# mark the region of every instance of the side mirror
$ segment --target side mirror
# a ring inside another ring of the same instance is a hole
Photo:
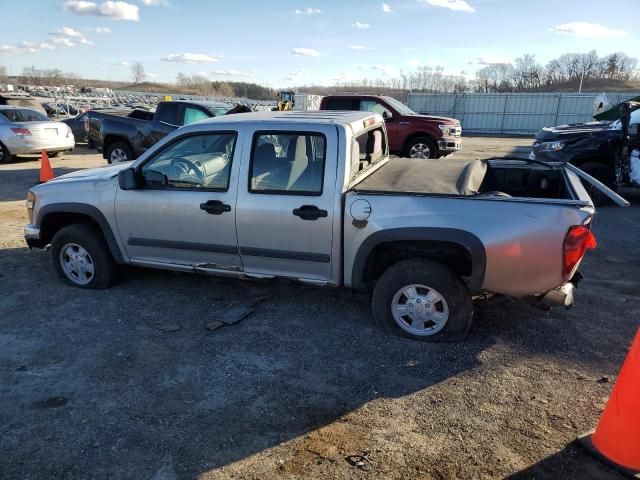
[[[157,171],[149,170],[145,172],[144,179],[145,184],[151,187],[164,187],[168,186],[168,178],[166,174]]]
[[[119,186],[121,190],[133,190],[139,187],[138,178],[134,169],[132,168],[127,168],[127,169],[120,171],[118,175],[118,180]]]
[[[389,121],[393,119],[393,115],[386,111],[385,110],[382,114],[382,116],[385,121]]]

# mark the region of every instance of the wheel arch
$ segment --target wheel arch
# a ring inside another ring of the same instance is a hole
[[[484,279],[486,263],[486,254],[484,246],[478,237],[464,230],[432,227],[413,227],[384,230],[374,233],[365,239],[358,250],[353,265],[351,283],[352,288],[359,290],[368,290],[386,269],[399,261],[409,258],[430,258],[445,264],[461,276],[472,293],[480,292]]]
[[[91,224],[97,226],[100,230],[108,246],[113,259],[118,263],[123,264],[125,261],[115,236],[106,218],[99,209],[91,205],[76,203],[57,203],[43,206],[38,212],[36,223],[41,229],[41,239],[44,245],[49,244],[54,235],[61,229],[69,225],[78,223]]]

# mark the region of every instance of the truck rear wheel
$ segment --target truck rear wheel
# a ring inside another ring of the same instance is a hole
[[[405,152],[405,156],[411,158],[417,158],[421,159],[434,158],[438,158],[438,149],[436,144],[430,137],[419,137],[410,140],[407,144]]]
[[[51,243],[51,254],[56,273],[68,284],[75,287],[91,289],[98,289],[107,288],[115,282],[117,268],[102,234],[97,227],[85,224],[74,224],[63,228],[55,234]]]
[[[107,160],[109,164],[119,163],[134,160],[133,152],[130,146],[127,142],[119,141],[111,144],[107,150],[106,155]]]
[[[471,327],[473,309],[471,296],[462,280],[445,265],[427,259],[415,258],[398,262],[387,269],[378,281],[374,289],[372,303],[374,318],[377,324],[382,328],[393,333],[414,339],[430,342],[450,342],[463,340]]]

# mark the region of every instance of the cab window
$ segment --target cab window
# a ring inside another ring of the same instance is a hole
[[[263,193],[313,195],[320,195],[322,192],[326,151],[326,137],[321,133],[259,132],[254,137],[251,160],[249,190],[253,193]]]
[[[179,103],[166,103],[164,104],[160,103],[157,108],[157,120],[171,126],[179,126],[178,119],[178,111]]]
[[[182,125],[187,125],[197,121],[205,119],[210,118],[210,115],[199,109],[189,106],[185,106],[184,110],[183,121]]]
[[[388,118],[392,116],[392,112],[382,104],[374,100],[361,100],[360,105],[360,111],[365,111],[379,114],[384,118]]]
[[[205,189],[220,191],[227,191],[229,184],[230,173],[236,138],[236,132],[190,135],[179,139],[164,149],[142,167],[142,174],[146,188],[182,188]]]

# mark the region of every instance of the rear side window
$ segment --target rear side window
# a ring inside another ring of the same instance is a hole
[[[177,113],[179,109],[180,104],[176,103],[168,103],[164,104],[159,104],[157,108],[157,121],[174,126],[179,126],[178,117]]]
[[[345,111],[358,110],[358,106],[355,104],[359,101],[351,99],[333,98],[335,99],[328,99],[325,105],[325,110],[338,110]]]
[[[249,190],[254,193],[294,194],[301,195],[322,195],[326,150],[326,139],[324,135],[319,133],[275,132],[257,132],[254,137],[251,160]]]

